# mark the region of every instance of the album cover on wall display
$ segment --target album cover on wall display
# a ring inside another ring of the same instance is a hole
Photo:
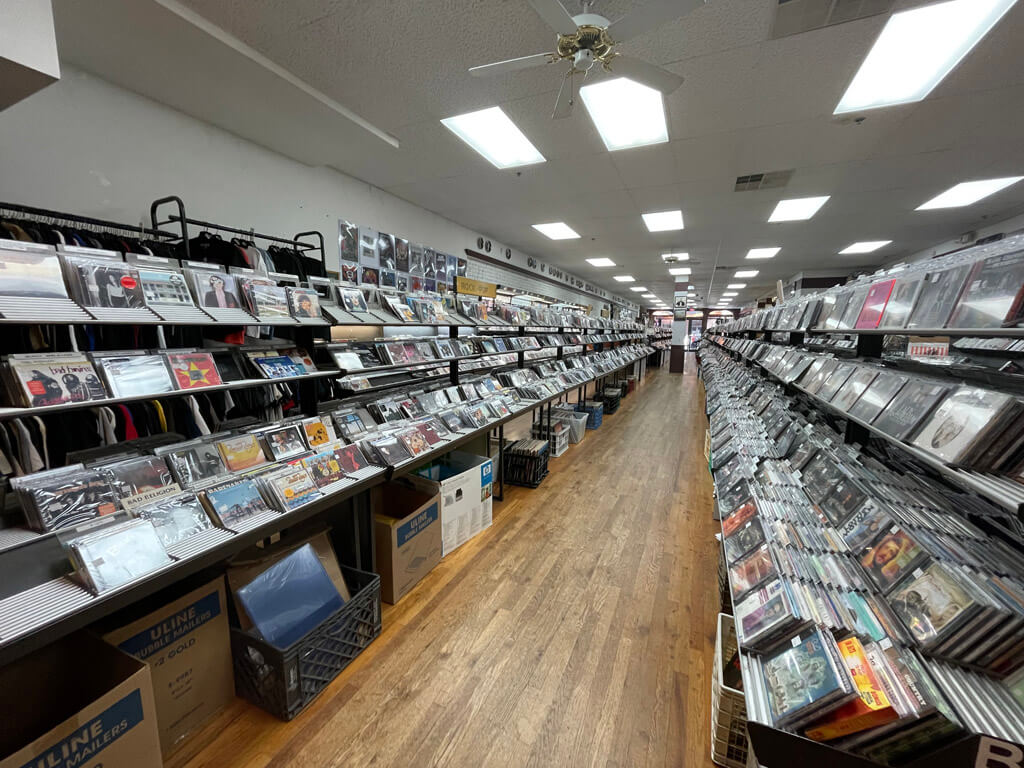
[[[909,329],[917,328],[930,329],[945,328],[972,267],[969,263],[939,271],[926,273],[923,277],[917,300],[905,327]]]
[[[360,280],[361,284],[375,286],[379,284],[379,273],[378,269],[364,266],[361,271],[361,278]]]
[[[403,273],[399,273],[396,278],[396,287],[399,292],[405,292],[409,290],[409,276]]]
[[[457,276],[467,276],[468,266],[468,260],[461,258],[457,258]]]
[[[392,235],[382,232],[378,232],[376,244],[377,254],[377,262],[380,269],[392,271],[396,270],[395,246],[394,239]]]
[[[962,294],[950,320],[949,327],[966,329],[1012,327],[1020,324],[1024,317],[1024,251],[988,257],[976,262],[968,278]]]
[[[409,264],[408,272],[413,276],[422,277],[424,266],[424,255],[425,249],[421,244],[415,243],[410,243]]]
[[[395,236],[394,243],[395,264],[394,269],[399,272],[409,272],[410,260],[409,255],[410,245],[408,240]]]
[[[435,272],[434,276],[437,283],[442,284],[447,282],[447,256],[442,253],[435,252]]]
[[[423,277],[426,279],[435,279],[435,274],[436,254],[434,250],[425,246],[423,256]]]
[[[377,245],[377,241],[378,235],[377,231],[369,227],[362,226],[358,228],[358,235],[359,263],[362,265],[378,268],[379,264]]]
[[[458,274],[458,258],[455,256],[450,254],[446,254],[446,268],[445,266],[446,280],[447,284],[454,287],[455,283],[455,278]]]
[[[45,249],[36,250],[27,248],[23,250],[0,246],[0,296],[36,298],[69,298],[65,284],[60,259],[55,251]]]
[[[5,363],[8,371],[19,386],[17,390],[10,393],[12,404],[30,407],[38,407],[105,399],[107,394],[93,365],[83,353],[60,353],[13,355],[8,356]]]
[[[167,352],[165,355],[170,369],[175,378],[179,390],[194,389],[224,384],[211,354],[207,352]]]
[[[937,408],[915,439],[914,444],[952,464],[966,461],[979,442],[985,441],[994,431],[994,427],[1004,425],[1003,418],[1013,410],[1019,410],[1019,405],[1014,397],[997,392],[962,385],[947,397]]]
[[[73,279],[72,284],[77,287],[76,297],[83,306],[111,308],[142,308],[146,305],[138,271],[135,267],[119,261],[73,256],[67,256],[67,263]]]
[[[393,271],[382,269],[380,273],[380,283],[381,287],[390,288],[395,288],[397,284],[397,274]]]
[[[358,230],[357,226],[349,222],[343,220],[339,220],[339,253],[341,262],[350,262],[354,263],[358,261]]]
[[[359,282],[359,265],[343,263],[341,266],[341,280],[345,282],[355,284]]]

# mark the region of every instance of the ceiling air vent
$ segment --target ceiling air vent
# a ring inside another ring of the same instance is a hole
[[[787,186],[795,170],[790,170],[766,172],[737,177],[734,191],[754,191],[764,189],[777,189]]]
[[[822,28],[891,11],[893,0],[778,0],[771,38],[778,38]]]

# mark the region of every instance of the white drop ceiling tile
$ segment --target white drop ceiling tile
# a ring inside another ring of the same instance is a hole
[[[673,150],[667,143],[658,145],[636,148],[609,153],[623,185],[628,189],[633,187],[674,184],[677,180]]]

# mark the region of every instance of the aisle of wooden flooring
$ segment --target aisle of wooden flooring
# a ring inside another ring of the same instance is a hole
[[[286,724],[238,700],[194,742],[207,746],[190,760],[171,761],[186,768],[373,766],[476,768],[480,766],[676,766],[709,767],[710,679],[718,595],[710,484],[703,455],[704,421],[699,383],[693,374],[680,375],[653,372],[602,426],[551,464],[551,473],[538,490],[512,489],[495,509],[494,526],[448,557],[398,606],[385,608],[383,633],[302,716]]]

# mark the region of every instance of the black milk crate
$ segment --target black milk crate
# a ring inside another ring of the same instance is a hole
[[[576,409],[580,412],[584,412],[588,414],[587,429],[593,430],[598,429],[601,425],[603,420],[604,406],[602,402],[597,401],[587,400],[583,405],[577,404]]]
[[[375,574],[341,566],[341,570],[352,596],[345,605],[288,648],[282,650],[236,627],[231,627],[231,642],[236,690],[237,694],[283,720],[289,721],[305,709],[351,661],[361,653],[381,633],[381,601],[380,578]]]
[[[603,410],[604,414],[612,414],[616,412],[621,403],[621,397],[618,387],[612,388],[605,388],[602,397],[604,407]]]
[[[504,450],[504,481],[509,484],[531,488],[537,488],[548,474],[549,451],[547,446],[536,455],[516,452],[514,443]]]

